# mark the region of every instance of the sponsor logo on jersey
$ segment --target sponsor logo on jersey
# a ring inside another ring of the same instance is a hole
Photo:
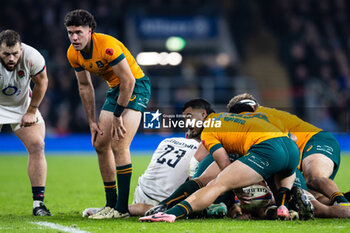
[[[309,145],[311,146],[307,149],[307,152],[311,150],[313,147],[313,145]]]
[[[129,101],[134,101],[136,99],[136,95],[132,95]]]
[[[114,50],[111,48],[107,48],[105,51],[107,55],[112,56],[114,54]]]
[[[96,64],[99,68],[101,68],[105,65],[100,61],[97,61]]]
[[[17,73],[19,77],[19,78],[23,78],[25,76],[25,72],[23,70],[19,70]]]

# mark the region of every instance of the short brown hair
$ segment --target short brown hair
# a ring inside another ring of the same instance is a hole
[[[230,112],[232,112],[232,108],[236,105],[239,104],[240,101],[245,100],[251,100],[255,102],[255,109],[260,106],[257,101],[252,95],[247,93],[243,93],[243,94],[238,95],[232,98],[227,105],[227,110]],[[238,112],[233,112],[236,113]]]
[[[2,43],[5,43],[7,47],[11,47],[17,44],[17,43],[21,43],[21,39],[19,34],[16,31],[8,29],[7,30],[1,31],[0,34],[0,45],[2,45]]]
[[[92,30],[93,32],[97,25],[93,15],[89,12],[85,10],[81,9],[76,9],[78,10],[74,10],[67,13],[64,20],[66,21],[64,23],[66,27],[71,26],[89,26]]]

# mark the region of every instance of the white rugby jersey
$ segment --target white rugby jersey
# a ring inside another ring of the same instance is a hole
[[[179,138],[174,137],[163,140],[159,145],[153,155],[150,163],[144,174],[139,179],[139,185],[145,195],[152,199],[160,202],[172,194],[179,186],[185,182],[188,177],[189,164],[200,143],[193,139]]]
[[[20,123],[22,117],[26,112],[29,106],[30,102],[31,91],[30,86],[31,77],[41,72],[45,67],[45,61],[43,57],[37,50],[32,47],[22,43],[22,47],[23,51],[15,70],[9,71],[0,63],[0,124],[16,123]]]

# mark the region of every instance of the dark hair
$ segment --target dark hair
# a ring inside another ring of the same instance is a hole
[[[93,32],[97,25],[95,20],[92,14],[85,10],[81,9],[76,9],[78,10],[74,10],[67,13],[64,20],[65,21],[64,23],[66,27],[71,26],[89,26]]]
[[[210,103],[204,99],[200,98],[196,98],[198,99],[193,99],[185,103],[182,109],[182,111],[184,111],[188,108],[191,107],[195,109],[202,109],[206,110],[206,111],[208,115],[215,112],[212,108]]]
[[[5,43],[7,47],[11,47],[17,44],[17,43],[21,43],[21,39],[19,34],[16,31],[8,29],[9,30],[5,30],[0,33],[0,46],[3,43]]]

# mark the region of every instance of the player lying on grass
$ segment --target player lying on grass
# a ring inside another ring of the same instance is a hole
[[[145,215],[152,215],[159,212],[163,212],[171,208],[180,202],[184,200],[190,195],[201,188],[207,185],[211,181],[216,178],[221,171],[211,154],[209,154],[199,163],[195,173],[192,177],[192,179],[188,181],[183,184],[170,195],[155,206],[146,212]],[[234,192],[228,192],[223,196],[218,198],[215,202],[214,208],[207,210],[209,215],[220,216],[227,214],[227,206],[229,207],[233,204],[234,196]],[[232,162],[239,157],[229,154],[230,160]],[[202,146],[200,146],[200,150],[204,150],[204,155],[206,149]],[[194,155],[198,156],[199,152]]]
[[[349,206],[350,204],[340,191],[336,184],[333,180],[340,166],[340,147],[333,135],[314,126],[287,112],[261,106],[258,103],[252,95],[245,93],[232,98],[227,106],[228,111],[233,113],[252,112],[256,112],[263,113],[270,117],[278,118],[280,122],[273,120],[271,122],[275,125],[280,128],[277,124],[281,122],[286,129],[298,138],[296,142],[300,150],[301,161],[298,167],[303,173],[305,177],[307,185],[316,198],[321,200],[325,204]],[[320,193],[327,197],[325,200]]]
[[[274,199],[270,192],[270,189],[265,185],[265,181],[258,184],[246,187],[242,189],[235,189],[234,191],[238,198],[236,198],[236,203],[233,202],[235,197],[233,192],[228,192],[224,195],[220,196],[214,203],[220,203],[212,206],[207,211],[210,216],[221,216],[226,215],[232,218],[240,217],[243,213],[243,218],[252,218],[251,216],[259,218],[265,218],[265,211],[269,204],[272,204]],[[210,153],[207,157],[200,162],[197,171],[193,177],[193,180],[188,181],[182,185],[173,193],[167,198],[154,207],[147,211],[145,215],[152,215],[159,212],[163,212],[174,206],[202,187],[207,185],[211,180],[215,179],[220,172],[221,171]],[[298,208],[292,208],[294,209],[289,211],[294,220],[299,217],[299,212],[302,219],[308,219],[313,218],[313,212],[307,201],[307,197],[302,193],[292,202],[298,203]],[[245,195],[244,191],[249,190],[248,195],[254,196],[252,189],[256,189],[257,186],[259,189],[264,188],[265,192],[264,194],[253,200]],[[238,157],[238,156],[229,155],[231,162],[235,161]],[[237,206],[239,204],[239,200],[243,202],[243,205]],[[250,201],[259,202],[259,204],[253,203],[252,206]],[[300,202],[302,194],[303,196],[304,202]],[[293,199],[295,195],[291,195],[291,199]],[[224,202],[227,206],[223,205]]]
[[[38,109],[47,89],[48,81],[45,65],[45,61],[42,55],[34,48],[21,42],[20,35],[16,32],[12,30],[5,30],[0,33],[0,58],[1,62],[0,69],[0,105],[0,132],[3,124],[10,124],[12,130],[25,146],[28,152],[28,173],[32,188],[33,198],[33,215],[38,216],[51,216],[50,212],[43,203],[45,189],[47,170],[47,165],[44,152],[45,124],[43,119]],[[35,84],[32,92],[30,86],[31,80]]]
[[[295,143],[287,137],[287,133],[282,132],[259,115],[245,118],[241,115],[226,113],[210,114],[205,120],[217,123],[204,128],[201,134],[202,141],[201,146],[205,147],[207,153],[211,152],[221,171],[219,175],[205,187],[201,188],[186,199],[165,212],[140,218],[140,221],[162,221],[173,222],[175,219],[186,216],[195,211],[202,210],[208,206],[223,193],[257,183],[273,176],[279,189],[276,201],[278,207],[277,212],[277,216],[282,219],[289,219],[288,204],[290,192],[295,178],[295,171],[299,162],[299,151]],[[231,164],[228,154],[238,154],[243,156]]]
[[[129,213],[132,215],[143,216],[145,212],[173,193],[175,189],[176,189],[188,179],[189,175],[189,169],[190,161],[196,160],[194,161],[202,160],[202,158],[192,158],[198,147],[200,139],[200,135],[194,128],[189,128],[187,134],[187,138],[168,138],[162,141],[158,146],[152,157],[150,164],[143,175],[139,177],[139,183],[135,190],[133,204],[129,206]],[[203,120],[209,114],[214,112],[209,103],[203,99],[196,99],[191,102],[195,102],[195,106],[193,110],[193,119]],[[83,211],[83,216],[88,216],[94,213],[101,208],[89,208]]]

